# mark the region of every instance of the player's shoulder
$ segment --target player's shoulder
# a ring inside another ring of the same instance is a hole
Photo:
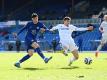
[[[39,20],[38,24],[43,25],[43,22],[40,22]]]
[[[34,22],[30,21],[26,24],[28,25],[32,25],[33,23]]]
[[[28,22],[27,22],[25,26],[28,27],[32,25],[32,22],[30,21]]]
[[[75,27],[77,26],[75,26],[72,24],[71,24],[68,26],[72,28]]]
[[[57,24],[58,27],[60,27],[64,26],[64,24]]]
[[[42,22],[38,22],[38,25],[41,27],[46,27],[44,23]]]
[[[33,21],[30,21],[26,24],[34,24]],[[38,24],[44,24],[42,22],[38,22]]]
[[[45,27],[45,24],[42,22],[38,22],[38,25],[42,27]]]

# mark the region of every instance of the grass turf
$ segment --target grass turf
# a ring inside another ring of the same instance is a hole
[[[26,54],[16,53],[0,53],[0,80],[107,80],[107,54],[100,54],[99,58],[96,59],[94,55],[95,54],[88,53],[84,53],[80,54],[80,56],[79,60],[73,63],[71,67],[67,66],[69,60],[72,55],[73,54],[69,54],[69,56],[64,56],[64,55],[59,53],[53,54],[47,53],[49,54],[45,54],[47,57],[52,56],[53,56],[53,59],[47,64],[45,64],[43,60],[36,54],[33,55],[30,59],[23,63],[21,65],[22,68],[18,69],[12,65]],[[85,57],[91,57],[93,59],[93,63],[91,65],[87,65],[83,62]]]

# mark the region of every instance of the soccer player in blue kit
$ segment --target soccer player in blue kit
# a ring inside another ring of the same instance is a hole
[[[24,56],[24,57],[14,64],[14,66],[16,66],[18,68],[22,67],[20,65],[20,64],[25,61],[27,60],[33,55],[34,51],[36,51],[44,61],[45,63],[49,63],[47,62],[52,59],[52,57],[46,58],[42,52],[38,43],[37,42],[37,36],[38,32],[41,32],[39,31],[44,32],[46,31],[46,28],[44,24],[38,21],[38,15],[35,13],[33,13],[31,17],[32,17],[32,21],[27,23],[27,25],[18,32],[19,33],[14,35],[17,36],[23,31],[26,30],[27,32],[25,39],[25,43],[27,47],[27,52],[28,54]]]

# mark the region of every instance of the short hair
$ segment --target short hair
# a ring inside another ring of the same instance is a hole
[[[37,13],[32,13],[31,18],[38,17]]]
[[[66,20],[71,20],[71,18],[67,16],[63,18],[64,22]]]

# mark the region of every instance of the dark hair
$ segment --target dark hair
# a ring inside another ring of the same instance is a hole
[[[66,17],[63,18],[64,22],[66,20],[71,20],[71,18],[66,16]]]
[[[31,18],[38,17],[37,13],[32,13]]]

